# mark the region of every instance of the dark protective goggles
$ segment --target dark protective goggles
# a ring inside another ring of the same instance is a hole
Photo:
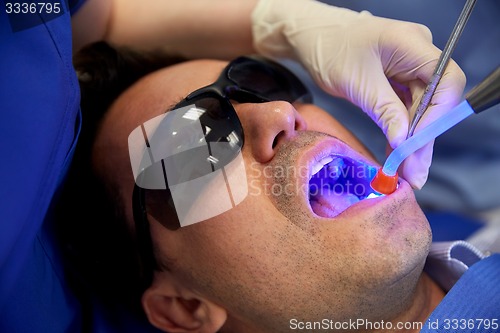
[[[169,111],[139,126],[129,135],[129,150],[135,181],[133,200],[134,217],[144,273],[151,274],[155,266],[147,216],[148,212],[169,229],[174,230],[184,225],[179,215],[184,213],[179,210],[181,199],[196,197],[196,193],[190,193],[185,184],[197,184],[193,188],[202,191],[204,180],[219,172],[227,184],[226,168],[240,157],[244,141],[244,131],[231,100],[241,103],[259,103],[276,101],[312,103],[312,97],[309,91],[295,75],[282,65],[259,56],[243,56],[232,61],[226,66],[217,80],[212,84],[194,91]],[[216,192],[211,199],[218,200]],[[198,222],[196,218],[187,224]],[[213,184],[215,180],[204,181]]]

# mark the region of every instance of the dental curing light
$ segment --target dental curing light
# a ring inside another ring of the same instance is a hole
[[[371,182],[372,189],[382,194],[391,194],[396,190],[398,179],[397,169],[404,159],[405,159],[411,154],[473,113],[477,114],[492,107],[500,102],[500,66],[485,79],[471,90],[466,96],[464,101],[447,113],[405,141],[394,150],[387,159],[383,167],[379,169],[377,173]]]

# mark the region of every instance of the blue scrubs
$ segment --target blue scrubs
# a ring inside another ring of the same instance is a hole
[[[79,87],[72,63],[72,43],[71,16],[86,1],[82,0],[65,1],[47,0],[44,6],[35,1],[15,2],[3,1],[0,13],[0,332],[54,333],[59,332],[158,332],[148,323],[130,314],[119,304],[102,304],[94,294],[83,286],[72,288],[66,275],[64,262],[55,234],[51,212],[51,204],[57,196],[58,190],[69,166],[80,128]]]
[[[72,65],[71,16],[85,1],[65,1],[49,0],[43,8],[35,2],[25,1],[26,6],[19,2],[2,2],[0,15],[0,332],[79,332],[81,325],[81,305],[66,284],[58,252],[47,216],[53,198],[69,164],[79,129],[79,87]]]

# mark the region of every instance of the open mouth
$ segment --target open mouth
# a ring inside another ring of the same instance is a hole
[[[323,159],[317,164],[313,166],[312,175],[309,181],[309,201],[313,212],[319,216],[329,218],[335,217],[359,201],[381,196],[371,188],[370,183],[378,170],[374,167],[348,157],[340,155],[333,155]]]

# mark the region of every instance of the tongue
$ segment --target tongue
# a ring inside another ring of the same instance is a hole
[[[348,208],[355,203],[359,201],[359,198],[355,195],[350,193],[340,194],[325,187],[322,189],[321,193],[315,195],[310,198],[311,207],[314,213],[320,216],[330,218],[337,216]]]

